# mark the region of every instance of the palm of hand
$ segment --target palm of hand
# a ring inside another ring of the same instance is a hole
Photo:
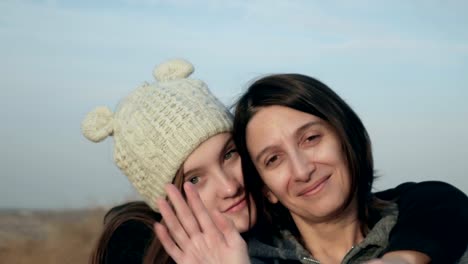
[[[231,263],[235,264],[250,263],[246,243],[236,229],[233,223],[218,212],[209,215],[197,192],[188,184],[184,185],[187,198],[187,203],[177,189],[172,185],[168,185],[166,189],[168,196],[174,207],[174,209],[164,200],[158,200],[158,206],[165,222],[165,226],[159,223],[155,223],[155,231],[166,251],[176,263],[183,264],[208,264]]]
[[[230,237],[218,238],[212,238],[208,239],[202,235],[196,235],[190,238],[192,242],[184,248],[184,255],[180,263],[193,264],[209,264],[230,263],[234,264],[245,263],[249,263],[249,259],[247,253],[247,247],[245,242],[237,232],[237,235],[233,233]]]

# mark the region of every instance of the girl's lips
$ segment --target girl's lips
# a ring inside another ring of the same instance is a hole
[[[234,213],[239,211],[245,208],[247,204],[246,201],[245,197],[243,198],[229,207],[229,208],[224,211],[226,213]]]
[[[328,181],[330,179],[331,175],[324,177],[312,185],[313,186],[308,187],[299,193],[299,196],[311,196],[321,191]]]

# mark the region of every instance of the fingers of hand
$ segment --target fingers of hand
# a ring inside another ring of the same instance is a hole
[[[159,199],[157,202],[160,212],[163,217],[165,225],[173,239],[179,247],[183,249],[183,245],[190,239],[184,228],[182,226],[178,218],[173,210],[166,200]]]
[[[220,213],[215,211],[212,215],[214,223],[215,223],[217,227],[223,235],[227,244],[229,245],[237,243],[240,241],[244,242],[243,238],[241,237],[232,220],[226,217]]]
[[[185,193],[187,197],[188,202],[201,228],[204,233],[219,232],[216,227],[212,220],[212,219],[202,201],[197,191],[193,187],[190,183],[185,183],[183,187],[184,187]]]
[[[196,219],[194,214],[182,196],[179,190],[173,185],[169,184],[170,185],[166,185],[166,191],[171,202],[175,210],[180,223],[189,236],[193,236],[195,234],[200,232],[200,230],[197,219]]]
[[[180,263],[180,261],[183,257],[183,253],[176,244],[173,240],[166,227],[161,224],[157,223],[154,224],[154,229],[158,238],[163,246],[166,252],[170,255],[172,259],[178,263]]]
[[[232,220],[228,219],[220,213],[218,212],[213,212],[212,217],[214,223],[217,227],[223,234],[231,232],[234,230],[235,230],[234,224],[233,224]]]

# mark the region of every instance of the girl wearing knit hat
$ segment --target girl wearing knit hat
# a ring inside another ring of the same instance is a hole
[[[183,250],[183,256],[174,253],[169,244],[165,245],[172,257],[179,263],[183,263],[189,258],[191,262],[196,263],[199,257],[202,264],[217,253],[221,253],[218,257],[238,263],[248,261],[242,253],[246,251],[245,244],[238,234],[248,230],[256,221],[255,207],[245,193],[239,157],[230,135],[232,118],[230,113],[210,92],[202,81],[187,78],[193,71],[192,64],[182,60],[173,60],[158,66],[154,72],[157,82],[140,86],[122,101],[114,114],[106,107],[98,108],[88,114],[82,124],[82,132],[90,140],[98,142],[110,135],[114,137],[114,157],[117,165],[124,173],[154,212],[140,203],[133,203],[110,213],[109,218],[116,216],[148,223],[148,216],[155,221],[160,219],[159,211],[165,214],[167,228],[172,231],[177,228],[190,236],[177,236],[180,232],[168,233],[166,227],[157,225],[158,234],[163,242],[168,242],[174,234],[177,245],[172,243],[172,249]],[[160,248],[158,239],[150,238],[148,244],[142,243],[137,251],[146,254],[136,259],[160,263],[171,262],[164,251],[152,250]],[[218,240],[203,240],[209,248],[214,248],[210,252],[193,250],[187,251],[195,237],[202,238],[207,234]],[[103,239],[110,243],[124,222],[118,222],[107,229],[110,233]],[[185,195],[192,203],[184,208],[184,197],[178,193],[185,181],[192,184],[185,184]],[[164,199],[167,194],[174,205],[178,215],[170,215],[171,209]],[[95,263],[108,263],[106,253],[95,258]],[[166,185],[173,182],[177,187]],[[216,247],[225,251],[215,251]],[[146,229],[141,235],[148,234]],[[132,232],[127,236],[135,236]],[[198,222],[201,218],[206,221]]]
[[[185,181],[193,184],[210,214],[221,214],[231,220],[239,232],[246,232],[255,221],[255,208],[244,191],[240,160],[231,136],[232,124],[232,115],[228,110],[209,90],[205,83],[196,79],[188,78],[195,68],[185,60],[176,59],[160,64],[154,71],[156,82],[150,84],[146,83],[136,89],[121,101],[114,113],[106,107],[99,107],[89,113],[82,122],[82,133],[92,142],[99,142],[112,135],[114,140],[114,158],[117,165],[152,209],[158,213],[157,199],[166,197],[166,185],[173,182],[180,191]],[[127,208],[136,209],[142,206],[133,204]],[[120,211],[117,215],[124,215]]]

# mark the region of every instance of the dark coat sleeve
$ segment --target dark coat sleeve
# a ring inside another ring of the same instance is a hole
[[[430,257],[433,263],[455,263],[463,254],[467,248],[468,242],[468,198],[465,193],[451,185],[443,182],[429,181],[430,182],[412,183],[405,183],[395,188],[382,192],[376,194],[377,197],[384,200],[393,200],[398,204],[399,210],[399,214],[397,223],[392,230],[390,234],[389,245],[386,252],[401,250],[414,250],[424,253]]]

